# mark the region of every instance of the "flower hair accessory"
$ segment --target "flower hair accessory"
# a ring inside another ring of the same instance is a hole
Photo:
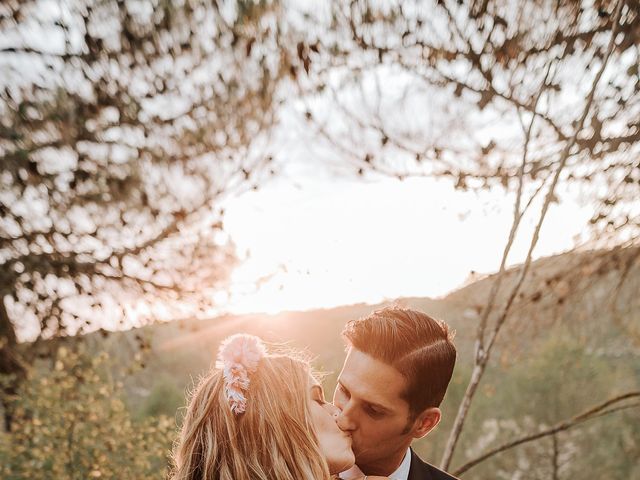
[[[243,413],[246,408],[246,395],[250,382],[249,375],[255,372],[260,361],[266,354],[266,350],[262,341],[256,336],[244,334],[236,334],[225,339],[220,346],[215,367],[223,371],[224,383],[224,391],[232,411],[237,414]]]

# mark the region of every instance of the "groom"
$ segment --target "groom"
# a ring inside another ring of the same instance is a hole
[[[410,447],[412,440],[424,437],[439,423],[441,416],[440,405],[452,375],[456,357],[456,351],[447,325],[417,311],[394,307],[377,310],[365,318],[348,322],[343,332],[347,347],[347,356],[335,390],[333,402],[341,411],[336,420],[340,428],[351,433],[357,466],[339,476],[344,479],[356,478],[362,474],[387,476],[395,480],[445,480],[453,477],[420,459]]]

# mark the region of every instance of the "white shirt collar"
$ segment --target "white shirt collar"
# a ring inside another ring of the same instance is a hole
[[[393,480],[408,480],[411,462],[411,451],[409,447],[399,467],[394,472],[389,475],[389,478]],[[355,464],[350,470],[341,473],[340,476],[341,479],[349,479],[361,477],[363,474],[359,468]]]
[[[403,460],[397,470],[390,474],[389,477],[394,480],[408,480],[409,470],[410,472],[411,458],[411,452],[408,448]]]

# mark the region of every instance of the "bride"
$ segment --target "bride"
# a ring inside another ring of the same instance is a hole
[[[354,460],[350,435],[340,430],[334,421],[338,408],[325,401],[322,388],[312,374],[309,364],[291,354],[269,354],[259,337],[241,334],[229,337],[222,342],[215,367],[200,382],[191,397],[179,437],[174,447],[172,480],[328,480],[353,466]],[[368,476],[367,480],[387,478]]]

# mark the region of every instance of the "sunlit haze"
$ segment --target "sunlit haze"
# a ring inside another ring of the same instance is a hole
[[[228,202],[225,228],[237,246],[239,254],[247,256],[233,274],[230,292],[217,299],[231,312],[275,312],[283,310],[326,307],[363,302],[370,303],[407,296],[440,297],[464,284],[471,273],[491,273],[497,270],[512,219],[512,198],[499,194],[454,191],[450,182],[419,178],[401,181],[384,177],[362,181],[337,178],[319,167],[315,176],[313,167],[308,169],[306,177],[292,182],[284,178],[272,181],[256,192],[247,193]],[[534,258],[561,252],[570,248],[588,220],[590,213],[565,196],[561,205],[555,204],[547,217]],[[525,258],[528,246],[525,241],[516,241],[508,264],[520,263]],[[524,224],[519,238],[528,239],[534,227],[530,220]]]

